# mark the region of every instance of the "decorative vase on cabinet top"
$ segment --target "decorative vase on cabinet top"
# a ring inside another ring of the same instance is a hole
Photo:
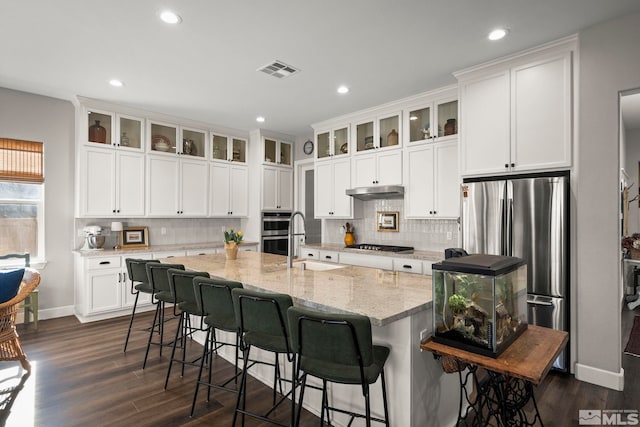
[[[95,120],[95,124],[89,127],[89,141],[93,142],[102,143],[106,143],[106,129],[100,125],[100,120]]]
[[[397,145],[398,143],[398,134],[396,130],[395,129],[391,129],[393,130],[387,135],[387,146]]]

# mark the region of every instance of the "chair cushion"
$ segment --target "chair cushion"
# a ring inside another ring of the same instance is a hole
[[[308,374],[334,382],[348,384],[361,384],[360,370],[358,366],[333,363],[308,357],[301,357],[301,369]],[[373,363],[368,366],[364,366],[364,376],[368,384],[372,384],[376,382],[379,375],[382,370],[390,352],[389,347],[373,345]]]
[[[0,271],[0,304],[10,300],[16,296],[20,287],[21,282],[23,278],[25,270],[23,267],[19,269],[3,270]]]
[[[138,284],[137,284],[133,287],[137,290],[141,292],[151,294],[153,293],[153,289],[151,285],[149,283],[143,282]]]
[[[238,330],[236,321],[235,314],[225,315],[221,315],[217,313],[213,315],[207,315],[204,320],[206,324],[217,329],[231,332],[235,332]]]

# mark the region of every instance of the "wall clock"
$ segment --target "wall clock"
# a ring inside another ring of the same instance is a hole
[[[303,150],[306,155],[309,155],[313,153],[314,145],[312,141],[310,140],[308,140],[304,143]]]

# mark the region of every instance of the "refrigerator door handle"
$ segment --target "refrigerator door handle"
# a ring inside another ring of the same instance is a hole
[[[513,256],[513,198],[508,199],[507,207],[506,236],[506,250],[505,254],[509,256]]]
[[[528,304],[542,306],[552,306],[554,305],[550,302],[542,301],[528,300],[527,303]]]

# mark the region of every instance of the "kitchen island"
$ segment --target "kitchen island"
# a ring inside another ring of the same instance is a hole
[[[455,422],[458,406],[458,382],[454,376],[446,376],[431,354],[420,350],[420,339],[431,326],[431,277],[372,268],[320,263],[316,261],[296,261],[293,268],[287,268],[285,256],[239,251],[237,260],[227,260],[223,254],[216,254],[171,258],[162,261],[184,264],[187,269],[207,272],[211,275],[242,282],[246,288],[290,294],[295,304],[329,312],[364,314],[371,319],[374,343],[388,345],[392,351],[385,367],[388,394],[390,425],[395,426],[448,426]],[[330,395],[335,405],[350,407],[357,411],[364,411],[364,401],[359,387],[331,384]],[[305,408],[319,416],[320,392],[308,388],[309,392],[305,399]],[[372,412],[377,415],[382,414],[382,399],[379,383],[371,387]],[[272,374],[267,367],[256,367],[251,373],[266,384],[271,384]],[[346,425],[348,418],[336,414],[333,421],[337,425]],[[229,349],[220,354],[229,361],[233,361],[233,352]],[[218,338],[232,342],[233,335],[218,333]],[[291,373],[287,363],[281,367],[288,377]],[[258,357],[271,356],[257,351],[251,354]]]

